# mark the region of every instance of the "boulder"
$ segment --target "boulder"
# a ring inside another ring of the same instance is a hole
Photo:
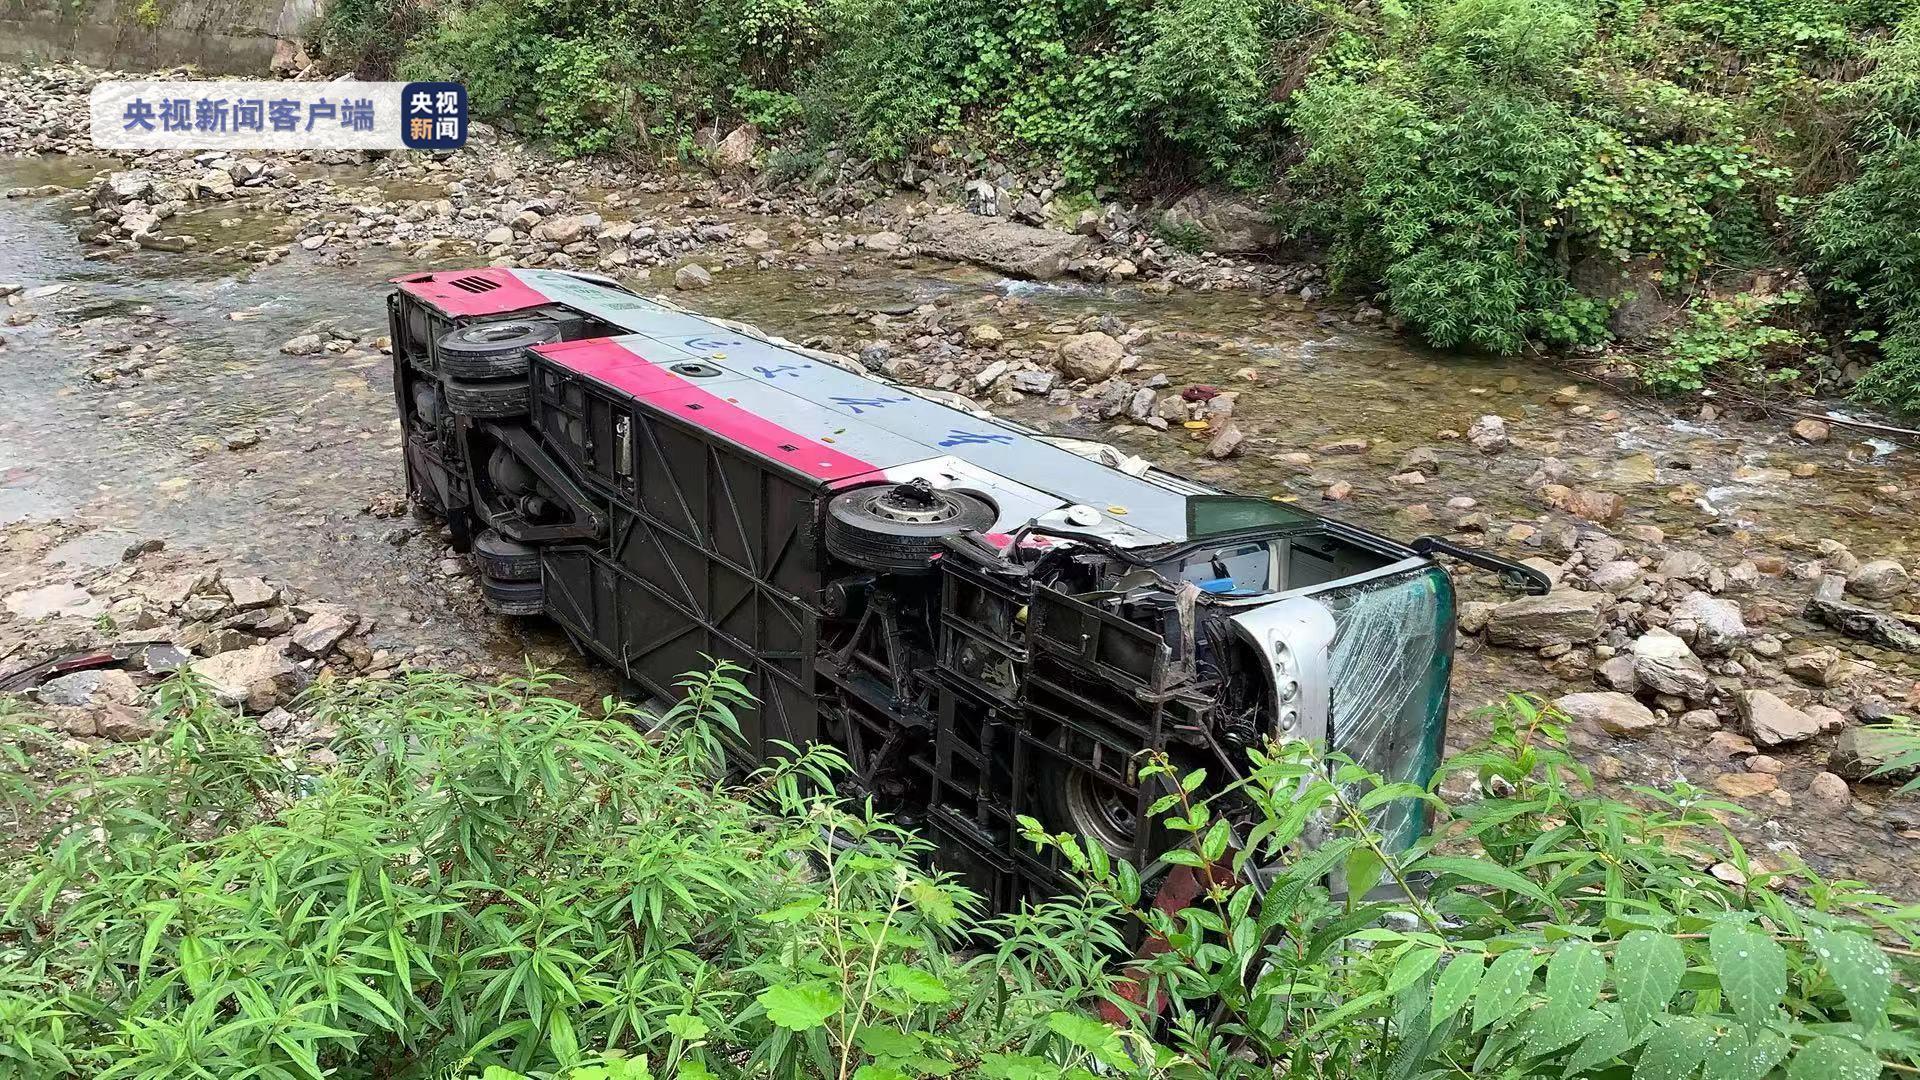
[[[127,672],[116,669],[104,668],[73,672],[47,681],[37,689],[37,697],[43,704],[59,706],[97,706],[109,703],[129,705],[139,700],[140,690]]]
[[[759,146],[760,130],[755,124],[743,123],[732,130],[711,149],[709,159],[716,168],[726,170],[741,168],[751,162]]]
[[[194,663],[191,669],[209,684],[218,700],[231,707],[246,707],[263,712],[291,697],[299,688],[301,675],[298,667],[275,646],[259,645],[221,654]]]
[[[1768,748],[1805,741],[1819,733],[1820,725],[1816,719],[1791,706],[1769,691],[1761,688],[1739,691],[1735,696],[1735,705],[1745,724],[1749,735],[1758,746]]]
[[[1832,772],[1823,771],[1817,774],[1810,783],[1806,792],[1814,806],[1829,813],[1844,811],[1852,800],[1851,790],[1844,778]]]
[[[1505,449],[1510,444],[1503,418],[1490,414],[1481,416],[1469,428],[1466,436],[1471,445],[1485,454],[1495,454]]]
[[[1698,551],[1682,550],[1673,552],[1664,557],[1657,567],[1658,574],[1663,577],[1704,586],[1709,579],[1714,564]]]
[[[1673,610],[1670,629],[1691,645],[1696,653],[1703,656],[1724,656],[1744,641],[1750,635],[1739,607],[1734,602],[1715,598],[1703,592],[1695,592],[1686,596]]]
[[[1884,601],[1899,596],[1907,590],[1910,584],[1908,572],[1899,562],[1888,559],[1876,559],[1862,564],[1847,576],[1845,591],[1866,600]]]
[[[1630,589],[1639,583],[1644,574],[1638,562],[1630,559],[1617,559],[1597,565],[1588,575],[1589,585],[1594,589],[1617,595]]]
[[[1060,367],[1071,377],[1098,383],[1112,377],[1125,355],[1124,349],[1116,339],[1106,333],[1095,331],[1076,335],[1065,340],[1060,347]]]
[[[1828,423],[1812,418],[1803,418],[1792,425],[1792,434],[1802,441],[1811,444],[1824,444],[1831,438],[1831,427]]]
[[[1920,765],[1907,766],[1875,776],[1876,771],[1890,763],[1912,748],[1911,737],[1903,738],[1896,729],[1872,726],[1860,726],[1847,728],[1839,737],[1829,757],[1827,769],[1845,779],[1859,781],[1871,778],[1883,782],[1905,783],[1920,774]]]
[[[984,222],[976,215],[949,214],[932,216],[919,222],[913,231],[921,252],[938,257],[981,265],[1015,277],[1046,281],[1063,274],[1072,260],[1084,253],[1089,242],[1086,237],[1002,221]]]
[[[1207,248],[1216,252],[1250,252],[1276,248],[1285,242],[1287,235],[1274,212],[1239,199],[1221,197],[1204,193],[1193,193],[1174,203],[1161,215],[1160,226],[1162,233],[1185,233],[1203,238]]]
[[[100,737],[119,742],[130,742],[142,740],[158,733],[164,725],[160,718],[148,711],[124,704],[113,704],[102,710],[95,718],[96,732]]]
[[[542,220],[530,231],[533,240],[560,245],[570,244],[580,239],[601,223],[601,217],[596,214],[583,215],[565,215],[549,217]]]
[[[675,272],[673,280],[676,289],[685,290],[695,290],[704,289],[711,286],[713,282],[712,274],[699,264],[689,264],[680,267]]]
[[[154,191],[154,175],[146,170],[114,171],[107,176],[105,184],[95,199],[95,206],[102,207],[136,200],[147,201]]]
[[[883,230],[864,237],[861,245],[870,250],[881,252],[897,252],[906,242],[900,233],[889,230]]]
[[[323,350],[325,342],[321,335],[316,333],[297,335],[283,344],[280,351],[285,354],[296,356],[305,356],[317,354]]]
[[[291,645],[297,653],[316,658],[325,658],[343,638],[352,633],[358,624],[358,617],[344,610],[329,607],[315,610],[308,621],[295,630],[291,637]]]
[[[1558,590],[1542,595],[1526,596],[1498,605],[1489,614],[1486,630],[1487,638],[1495,644],[1532,648],[1589,642],[1595,640],[1606,630],[1612,599],[1604,594],[1574,590]]]
[[[1611,691],[1596,691],[1564,695],[1551,703],[1572,721],[1591,724],[1612,735],[1627,737],[1641,735],[1658,727],[1658,720],[1648,708],[1627,694]]]
[[[1694,701],[1706,700],[1713,689],[1707,670],[1683,640],[1667,630],[1655,627],[1635,641],[1630,649],[1634,658],[1634,674],[1640,685],[1657,693],[1670,694]]]
[[[1205,452],[1214,459],[1226,459],[1237,454],[1245,440],[1245,436],[1234,423],[1228,421],[1209,442]]]
[[[223,578],[222,583],[235,608],[241,612],[269,606],[277,599],[277,590],[258,577]]]

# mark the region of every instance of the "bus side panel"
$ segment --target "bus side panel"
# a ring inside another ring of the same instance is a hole
[[[632,505],[614,509],[609,556],[622,573],[625,612],[622,652],[637,674],[658,685],[691,668],[705,666],[698,654],[731,660],[749,668],[745,681],[762,705],[741,719],[749,751],[765,756],[772,740],[800,744],[818,737],[813,671],[820,569],[814,511],[820,493],[816,481],[796,476],[639,399],[630,412],[635,498]]]

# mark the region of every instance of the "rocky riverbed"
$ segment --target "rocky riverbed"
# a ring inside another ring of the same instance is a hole
[[[1430,532],[1531,562],[1559,583],[1549,596],[1516,600],[1489,577],[1462,567],[1455,742],[1477,731],[1476,710],[1510,690],[1561,701],[1585,759],[1609,788],[1684,781],[1750,811],[1733,822],[1762,862],[1803,858],[1825,873],[1920,896],[1920,806],[1863,777],[1885,751],[1884,720],[1920,709],[1920,452],[1819,402],[1800,420],[1646,401],[1541,362],[1451,355],[1410,347],[1371,305],[1326,301],[1316,267],[1174,251],[1125,207],[1065,209],[1052,194],[948,177],[770,192],[749,168],[750,149],[715,155],[734,169],[657,173],[611,162],[556,162],[493,132],[456,155],[92,155],[75,123],[95,73],[68,68],[0,73],[0,143],[23,154],[0,162],[0,347],[11,389],[0,422],[0,675],[69,651],[121,646],[110,666],[53,692],[74,737],[138,736],[133,712],[160,644],[236,669],[227,692],[266,720],[301,681],[434,667],[572,663],[553,632],[485,617],[442,536],[402,508],[380,282],[405,270],[481,263],[589,269],[859,360],[898,379],[960,391],[1043,429],[1105,439],[1169,467],[1408,537]]]

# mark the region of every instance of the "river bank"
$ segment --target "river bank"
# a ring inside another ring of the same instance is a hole
[[[0,523],[16,531],[3,592],[102,585],[102,605],[146,577],[123,551],[149,540],[350,608],[374,673],[400,664],[512,667],[525,652],[581,672],[552,633],[486,618],[442,536],[397,512],[401,482],[384,339],[383,279],[408,270],[485,263],[594,270],[697,308],[856,357],[897,379],[968,393],[994,409],[1051,431],[1101,438],[1167,466],[1236,489],[1272,495],[1404,537],[1431,533],[1532,561],[1562,584],[1549,598],[1516,603],[1491,580],[1461,568],[1461,647],[1453,699],[1458,743],[1477,730],[1474,711],[1509,690],[1567,701],[1583,756],[1609,788],[1684,780],[1752,811],[1735,825],[1763,860],[1802,856],[1824,872],[1920,894],[1920,808],[1861,778],[1883,718],[1917,708],[1920,654],[1842,633],[1806,614],[1822,589],[1894,627],[1915,625],[1920,599],[1907,570],[1920,568],[1920,453],[1836,423],[1787,424],[1711,407],[1676,412],[1540,363],[1413,348],[1371,306],[1326,300],[1316,268],[1183,254],[1113,219],[1010,235],[1002,249],[968,255],[1028,269],[1058,253],[1056,274],[1040,281],[937,256],[990,222],[924,192],[767,194],[739,175],[655,174],[603,161],[557,161],[495,134],[452,156],[91,156],[67,123],[95,72],[60,70],[0,74],[0,93],[26,105],[0,121],[0,138],[32,153],[0,161],[0,291],[9,291],[1,337],[17,404],[0,419]],[[10,612],[0,630],[8,671],[48,644],[51,618]]]

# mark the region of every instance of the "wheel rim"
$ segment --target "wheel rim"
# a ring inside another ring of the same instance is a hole
[[[957,501],[935,490],[925,480],[917,480],[909,483],[898,485],[875,497],[868,505],[868,509],[874,516],[892,521],[911,524],[936,524],[959,518],[963,508]]]
[[[1079,834],[1093,840],[1117,857],[1130,858],[1135,854],[1138,821],[1136,799],[1131,793],[1099,781],[1086,771],[1075,771],[1068,780],[1066,790],[1066,808],[1072,829]]]

